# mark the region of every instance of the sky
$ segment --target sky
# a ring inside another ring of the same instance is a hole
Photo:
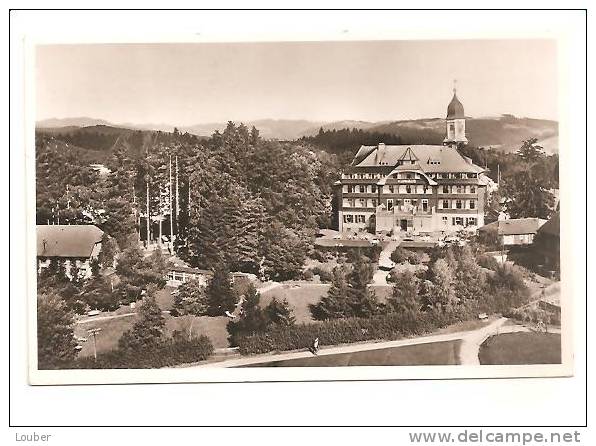
[[[557,75],[556,42],[547,40],[479,40],[457,41],[294,42],[250,43],[46,45],[36,47],[36,120],[82,116],[108,120],[113,123],[162,124],[182,126],[205,123],[262,119],[303,119],[315,121],[360,120],[375,121],[444,117],[456,78],[458,96],[464,106],[466,115],[471,117],[494,116],[507,113],[522,117],[557,119]]]

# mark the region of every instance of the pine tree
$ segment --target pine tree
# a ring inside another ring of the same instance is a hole
[[[368,283],[372,280],[374,269],[370,261],[366,260],[358,252],[353,263],[351,272],[348,279],[349,284],[348,289],[348,301],[355,316],[362,317],[369,317],[379,312],[379,304],[374,291],[368,287]]]
[[[119,340],[119,349],[123,351],[127,351],[134,354],[141,353],[146,350],[150,350],[160,346],[164,339],[165,320],[159,307],[156,302],[152,292],[148,290],[147,295],[139,308],[139,317],[131,329],[125,332]]]
[[[229,270],[224,265],[220,264],[214,269],[214,274],[207,287],[206,292],[208,303],[208,307],[207,314],[211,316],[217,316],[224,315],[226,311],[233,312],[237,301],[237,295],[232,285]]]
[[[75,358],[76,355],[74,335],[74,324],[73,315],[67,308],[60,296],[52,293],[38,295],[37,304],[37,332],[38,354],[38,368],[42,369],[55,368],[60,366]]]
[[[392,291],[392,295],[388,302],[394,311],[401,315],[405,320],[415,320],[421,306],[419,295],[419,280],[409,269],[396,276]]]
[[[264,310],[269,320],[273,323],[277,325],[284,326],[290,326],[295,324],[295,318],[291,307],[286,299],[280,301],[274,297]]]
[[[190,315],[199,316],[207,314],[208,306],[208,301],[204,286],[197,280],[192,280],[181,285],[178,289],[178,293],[174,300],[174,309],[181,315]]]
[[[465,301],[473,300],[477,301],[482,298],[486,291],[486,276],[484,272],[477,263],[470,247],[465,245],[459,252],[457,265],[455,287],[455,291],[458,299]]]
[[[442,259],[438,259],[433,265],[431,269],[433,287],[432,285],[431,295],[432,305],[440,309],[447,310],[453,309],[457,302],[454,286],[454,274],[446,260]]]
[[[310,304],[310,310],[312,315],[315,320],[322,320],[342,318],[353,316],[353,311],[348,301],[348,284],[346,270],[342,267],[338,266],[333,269],[333,276],[330,288],[325,296],[316,304]]]

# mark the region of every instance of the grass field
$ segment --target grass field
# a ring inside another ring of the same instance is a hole
[[[307,358],[303,358],[255,364],[245,367],[320,367],[353,366],[404,366],[427,365],[456,365],[461,340],[440,342],[371,350],[356,352],[314,356]]]
[[[75,324],[75,335],[82,338],[88,338],[87,342],[81,343],[82,349],[79,354],[81,356],[89,356],[93,355],[93,338],[88,334],[87,330],[94,328],[101,328],[101,332],[97,335],[97,352],[101,353],[117,348],[119,340],[123,333],[132,327],[136,320],[136,314],[124,317],[104,320],[99,320],[83,324]],[[229,320],[226,316],[218,317],[212,317],[203,316],[196,317],[193,323],[192,330],[195,335],[207,335],[211,340],[215,348],[225,348],[229,346],[228,339],[228,333],[226,327]],[[182,318],[175,318],[167,314],[163,314],[166,321],[166,332],[169,334],[176,330],[187,332],[188,327],[184,324]]]
[[[559,334],[547,333],[519,332],[498,335],[489,338],[480,346],[479,359],[481,364],[494,365],[542,364],[561,364],[561,337]]]
[[[330,286],[329,284],[316,284],[305,282],[291,284],[284,284],[278,287],[262,293],[261,306],[267,306],[274,296],[279,300],[286,299],[293,309],[295,318],[297,323],[307,323],[313,321],[308,305],[318,303],[327,292]],[[380,302],[385,302],[387,298],[392,292],[392,288],[388,286],[372,286]]]

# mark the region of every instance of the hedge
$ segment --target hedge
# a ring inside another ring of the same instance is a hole
[[[92,357],[78,358],[70,364],[60,368],[89,369],[153,368],[169,367],[186,363],[198,362],[207,359],[213,354],[214,348],[209,338],[204,335],[190,340],[181,336],[166,339],[158,346],[138,352],[114,350],[98,355],[97,360]]]
[[[266,332],[242,336],[238,338],[239,351],[242,355],[265,353],[273,351],[284,351],[310,348],[315,338],[319,338],[320,345],[331,345],[376,340],[394,340],[410,336],[418,336],[429,333],[446,326],[469,318],[472,311],[462,311],[449,313],[438,311],[419,312],[415,318],[408,318],[396,313],[390,313],[369,318],[354,318],[338,319],[280,328],[274,328]]]

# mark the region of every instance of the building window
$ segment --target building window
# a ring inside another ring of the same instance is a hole
[[[467,220],[467,226],[476,226],[477,224],[477,219],[474,217],[468,217]]]
[[[448,209],[449,207],[449,201],[447,200],[443,200],[442,203],[442,208],[444,209]]]
[[[476,192],[476,187],[474,186],[470,186],[470,192],[471,194],[475,194]]]
[[[366,222],[365,215],[356,215],[356,223],[364,223]]]
[[[418,200],[414,199],[411,201],[412,205],[412,206],[416,207],[417,205],[417,201]]]
[[[372,207],[375,208],[377,207],[377,201],[376,199],[372,199]]]
[[[412,190],[410,185],[406,185],[406,193],[410,194],[411,192],[412,194]]]
[[[364,185],[359,185],[359,192],[361,193],[365,193],[366,191],[366,186]]]
[[[406,179],[412,179],[413,177],[414,176],[410,173],[407,173],[406,175]]]
[[[428,187],[427,185],[423,185],[423,193],[426,194],[428,193]]]
[[[460,194],[464,193],[464,186],[460,185],[459,184],[456,188],[457,193]]]
[[[376,193],[377,191],[377,186],[373,184],[372,186],[371,184],[371,191],[372,193]]]
[[[393,199],[388,199],[387,202],[387,210],[392,210],[393,208]]]
[[[425,199],[420,200],[422,201],[422,209],[424,212],[428,211],[428,201],[429,200]]]
[[[354,193],[354,186],[352,185],[348,185],[347,190],[348,193]]]
[[[462,209],[462,204],[463,206],[462,200],[456,200],[456,208],[458,209]]]
[[[366,207],[366,199],[362,198],[360,199],[359,200],[359,207]]]
[[[443,185],[442,190],[444,194],[448,194],[449,192],[449,186],[445,185]]]
[[[442,217],[442,222],[444,226],[446,226],[448,222],[448,218],[445,216]]]
[[[354,216],[351,214],[344,214],[344,223],[353,223],[354,219]]]
[[[470,200],[469,204],[470,208],[471,209],[475,209],[476,207],[476,205],[475,200]]]
[[[452,218],[452,224],[455,226],[463,226],[463,217],[456,217]]]
[[[389,191],[390,193],[394,193],[394,186],[392,185],[388,185]]]
[[[348,206],[353,208],[354,206],[355,208],[355,199],[348,199]]]
[[[397,199],[396,202],[396,206],[402,206],[402,201],[401,199]]]
[[[442,173],[440,176],[440,178],[447,179],[449,178],[449,173]]]

